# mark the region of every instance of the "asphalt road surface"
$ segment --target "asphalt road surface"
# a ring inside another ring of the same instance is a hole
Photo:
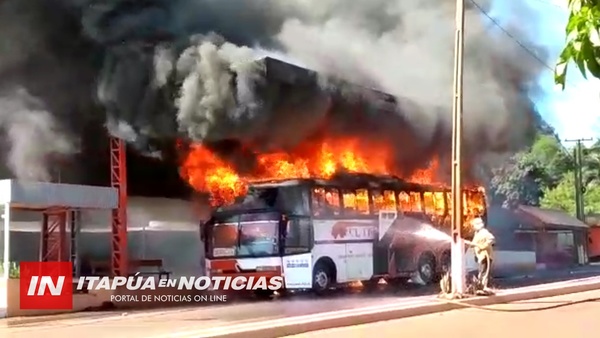
[[[378,338],[390,338],[403,337],[410,338],[437,337],[460,338],[503,338],[507,337],[518,338],[556,337],[585,338],[597,336],[598,324],[598,316],[600,312],[600,290],[549,298],[543,298],[527,301],[491,306],[485,309],[470,308],[376,323],[313,332],[287,337],[291,338],[323,338],[334,337],[357,338],[371,337],[375,331]],[[543,309],[547,307],[556,307],[553,309]]]
[[[409,285],[403,288],[397,289],[386,287],[368,292],[355,289],[337,292],[326,298],[300,295],[271,301],[243,301],[222,305],[168,309],[157,311],[115,311],[96,313],[86,313],[55,317],[50,317],[45,321],[25,319],[0,320],[0,335],[15,338],[37,336],[48,338],[65,336],[85,333],[86,337],[136,338],[166,334],[188,328],[193,329],[215,326],[225,326],[249,322],[268,320],[333,311],[391,304],[406,304],[425,301],[430,295],[438,292],[437,288]],[[600,269],[596,267],[585,267],[567,271],[542,273],[526,278],[505,279],[496,281],[498,288],[504,289],[562,280],[600,275]]]

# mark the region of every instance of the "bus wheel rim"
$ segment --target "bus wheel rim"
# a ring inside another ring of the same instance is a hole
[[[432,274],[432,268],[430,264],[423,264],[421,267],[420,271],[422,276],[428,278],[430,278]]]
[[[325,288],[327,286],[328,282],[328,277],[326,272],[324,271],[318,271],[315,276],[315,280],[317,285],[321,288]]]

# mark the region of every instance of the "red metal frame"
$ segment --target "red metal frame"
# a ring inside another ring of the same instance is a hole
[[[113,276],[128,276],[127,239],[127,184],[126,155],[125,142],[117,138],[110,138],[110,145],[111,186],[117,190],[118,196],[118,208],[112,210],[112,221],[111,228],[112,232],[111,249],[111,264]]]
[[[69,243],[66,236],[67,214],[67,209],[49,209],[44,211],[43,216],[41,239],[40,261],[44,262],[53,261],[57,261],[64,262],[69,260],[69,252],[68,247]]]

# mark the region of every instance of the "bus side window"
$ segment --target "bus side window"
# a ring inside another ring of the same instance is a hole
[[[343,208],[344,213],[349,215],[368,214],[369,212],[369,199],[368,190],[360,189],[355,191],[350,190],[346,190],[342,192]]]
[[[371,190],[371,194],[373,201],[373,213],[377,213],[380,211],[396,211],[396,197],[394,191],[387,190],[383,191],[383,195],[380,190]]]
[[[435,206],[433,193],[429,192],[424,192],[423,194],[423,198],[424,210],[427,215],[431,215],[435,214]]]
[[[421,198],[421,194],[417,192],[410,192],[409,195],[410,195],[411,211],[417,212],[421,212],[425,209],[423,209],[423,204]]]
[[[437,215],[444,216],[446,213],[446,208],[444,194],[443,192],[436,192],[433,194],[434,200],[434,206],[435,212]]]
[[[381,210],[385,210],[385,205],[384,198],[380,191],[378,190],[374,190],[370,191],[373,203],[373,208],[372,213],[377,213]]]
[[[324,189],[322,188],[313,188],[311,194],[311,201],[312,199],[311,207],[313,216],[322,216],[323,211],[322,209],[322,205],[324,205],[325,193]]]
[[[362,214],[369,214],[369,197],[368,190],[364,189],[360,189],[356,190],[357,211]]]
[[[329,188],[325,190],[325,201],[328,206],[332,211],[333,215],[340,215],[341,211],[340,198],[340,194],[338,189],[334,188]]]
[[[411,200],[409,194],[401,190],[398,194],[398,208],[400,212],[409,212],[413,211],[414,207],[411,202]]]
[[[392,211],[396,210],[396,195],[394,191],[390,190],[384,190],[383,195],[383,197],[385,205],[385,210]]]
[[[340,214],[339,191],[335,189],[314,188],[312,192],[312,207],[313,215],[319,217],[335,216]]]

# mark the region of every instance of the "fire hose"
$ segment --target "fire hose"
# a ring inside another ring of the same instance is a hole
[[[510,312],[514,313],[519,312],[529,312],[550,310],[565,307],[584,303],[595,302],[600,301],[600,298],[589,298],[581,300],[564,302],[548,306],[541,307],[519,308],[498,308],[487,306],[481,306],[448,299],[437,299],[442,302],[454,304],[466,308],[471,308],[488,311],[497,312]]]

